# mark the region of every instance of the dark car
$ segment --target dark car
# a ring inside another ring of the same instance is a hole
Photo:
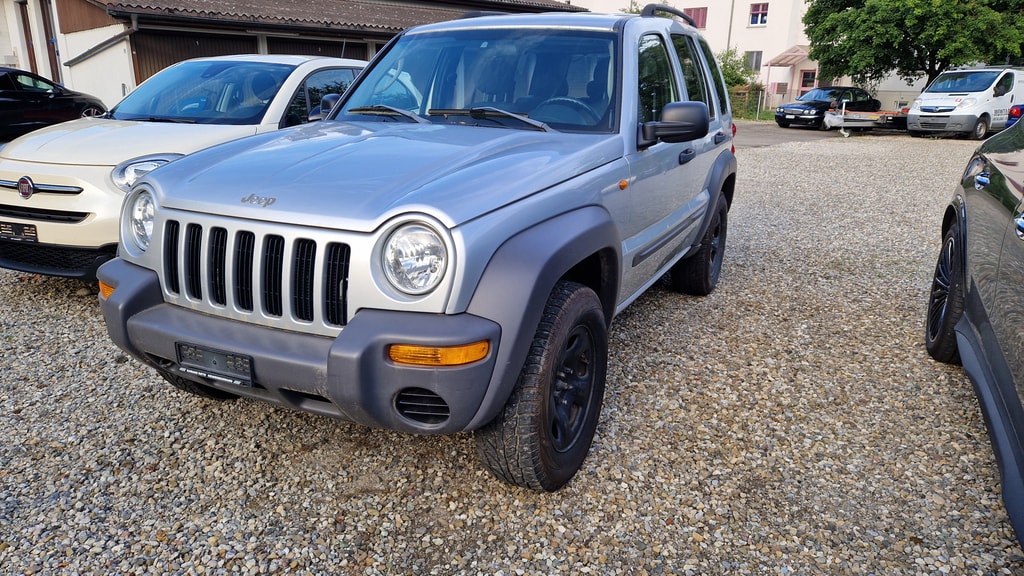
[[[845,110],[856,111],[874,112],[881,110],[881,102],[860,88],[835,86],[816,88],[798,97],[796,101],[779,106],[776,110],[775,119],[778,125],[783,128],[791,126],[810,126],[822,129],[826,129],[824,121],[826,111],[832,108],[841,109],[845,100]]]
[[[96,97],[68,89],[32,73],[16,69],[0,67],[0,140],[8,140],[42,127],[82,117],[102,115],[106,110],[102,101]]]
[[[970,160],[942,218],[942,246],[935,269],[926,316],[925,343],[930,356],[942,362],[961,363],[972,383],[984,416],[996,457],[1000,467],[1003,499],[1019,540],[1024,541],[1024,409],[1021,397],[1024,390],[1024,217],[1024,130],[1005,130],[985,141]]]

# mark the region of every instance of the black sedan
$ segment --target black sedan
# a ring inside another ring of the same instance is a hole
[[[811,126],[816,128],[825,129],[824,119],[826,111],[833,108],[838,110],[842,108],[844,101],[846,110],[855,111],[873,112],[881,110],[881,102],[873,97],[863,89],[852,87],[833,86],[816,88],[798,97],[796,101],[779,106],[776,110],[775,119],[778,125],[783,128],[791,126]]]
[[[977,149],[966,168],[942,219],[942,247],[936,264],[926,316],[925,343],[930,356],[942,362],[961,363],[972,384],[982,410],[1001,473],[1003,499],[1019,540],[1024,541],[1024,376],[1024,126],[1015,126],[988,139]]]
[[[7,140],[48,125],[87,116],[96,116],[105,113],[106,109],[102,101],[95,97],[68,89],[29,72],[15,69],[0,67],[0,141]]]

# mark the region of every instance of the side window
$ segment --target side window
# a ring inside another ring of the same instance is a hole
[[[687,92],[686,97],[691,101],[700,101],[708,105],[710,115],[712,119],[716,117],[716,111],[707,86],[707,77],[700,59],[698,49],[692,38],[685,35],[672,35],[673,43],[680,62],[685,87]]]
[[[712,82],[717,93],[719,110],[724,114],[728,113],[729,109],[728,100],[725,87],[724,80],[712,50],[705,40],[701,38],[699,44],[710,69]]]
[[[1012,72],[1007,72],[1004,76],[1000,78],[995,87],[995,96],[1002,96],[1008,93],[1012,90],[1014,80],[1014,76]]]
[[[352,69],[337,69],[323,70],[313,74],[307,78],[302,87],[296,94],[290,103],[285,121],[285,126],[292,126],[308,122],[308,118],[312,110],[319,106],[323,96],[330,93],[343,94],[355,77]]]
[[[23,90],[33,92],[52,92],[56,91],[56,87],[48,82],[30,76],[19,74],[15,76],[15,83]]]
[[[639,74],[638,83],[638,121],[642,123],[659,120],[662,109],[665,104],[679,100],[671,65],[666,47],[661,37],[653,34],[642,36],[640,41],[638,63]]]

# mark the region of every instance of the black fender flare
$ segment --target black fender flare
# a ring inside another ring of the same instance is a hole
[[[608,212],[599,206],[587,206],[555,217],[528,228],[509,239],[496,250],[483,273],[467,309],[468,313],[493,320],[502,327],[494,370],[481,406],[466,429],[474,429],[489,423],[504,406],[510,396],[527,356],[545,306],[556,283],[582,262],[596,255],[602,262],[598,285],[583,281],[594,289],[602,303],[607,325],[611,322],[620,280],[621,240],[618,229]]]
[[[689,253],[693,253],[699,247],[710,224],[715,214],[715,210],[719,196],[724,196],[730,209],[733,199],[734,181],[729,184],[729,179],[734,178],[737,172],[737,161],[735,155],[730,151],[726,150],[716,158],[707,180],[707,189],[709,193],[709,204],[696,237],[697,243],[691,246]]]

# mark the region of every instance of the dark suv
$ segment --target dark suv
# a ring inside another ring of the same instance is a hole
[[[182,390],[216,399],[243,396],[365,424],[415,433],[475,431],[480,458],[494,474],[512,484],[553,491],[572,479],[588,452],[598,421],[605,385],[609,326],[614,316],[667,274],[674,289],[704,295],[715,289],[721,270],[736,173],[730,105],[717,62],[692,23],[655,15],[667,8],[652,5],[639,15],[575,13],[483,16],[413,28],[396,37],[370,64],[324,122],[218,146],[173,162],[141,178],[124,201],[120,257],[100,268],[101,304],[112,340]]]

